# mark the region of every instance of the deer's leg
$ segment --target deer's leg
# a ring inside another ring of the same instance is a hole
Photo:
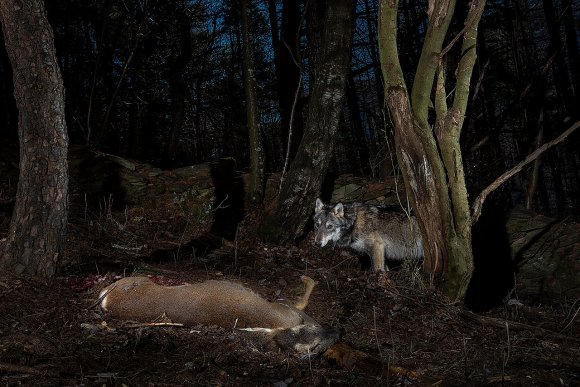
[[[305,292],[301,299],[295,304],[295,308],[299,310],[304,310],[305,308],[308,304],[311,293],[316,283],[314,280],[307,276],[303,275],[301,279],[305,286]]]

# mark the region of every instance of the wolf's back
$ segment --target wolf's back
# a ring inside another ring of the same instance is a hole
[[[414,259],[419,259],[424,256],[423,245],[419,226],[415,217],[405,213],[395,208],[365,204],[358,204],[352,207],[356,217],[352,231],[353,235],[354,248],[372,255],[374,248],[379,245],[383,245],[385,258],[393,260]],[[365,247],[360,249],[362,243]]]
[[[419,259],[423,257],[423,244],[418,224],[414,216],[404,213],[399,209],[356,202],[352,203],[339,203],[335,205],[327,205],[317,198],[313,219],[315,224],[315,244],[320,247],[326,246],[329,242],[333,242],[342,247],[348,247],[367,254],[371,257],[374,271],[389,269],[385,265],[385,258],[390,260]]]

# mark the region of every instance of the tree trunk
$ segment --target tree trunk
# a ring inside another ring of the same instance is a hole
[[[453,300],[460,300],[464,298],[473,270],[473,260],[471,242],[471,219],[461,156],[459,139],[465,113],[472,70],[476,55],[475,50],[477,27],[485,2],[472,1],[467,18],[461,56],[456,73],[456,85],[452,108],[447,107],[446,81],[441,56],[445,54],[443,44],[455,7],[455,1],[437,2],[430,16],[429,24],[410,96],[407,90],[399,60],[396,41],[398,1],[382,0],[380,5],[379,26],[379,43],[387,104],[394,123],[398,159],[414,210],[418,217],[423,236],[425,253],[424,272]],[[429,122],[429,106],[434,87],[435,123]]]
[[[568,64],[565,57],[565,53],[560,34],[562,17],[557,15],[556,5],[554,0],[542,0],[547,28],[549,35],[548,56],[555,55],[554,63],[552,67],[553,73],[553,81],[557,95],[559,108],[563,109],[562,119],[569,115],[573,115],[577,105],[573,104],[574,98],[571,75],[573,73],[568,68]]]
[[[250,153],[250,171],[248,192],[252,201],[260,203],[263,197],[264,183],[264,152],[259,120],[258,109],[258,104],[256,94],[256,82],[254,74],[254,64],[252,48],[252,42],[248,22],[249,0],[241,0],[241,10],[243,45],[243,74],[246,103],[246,109],[249,135]]]
[[[574,70],[579,68],[580,64],[578,52],[578,37],[576,31],[572,0],[568,0],[563,5],[563,19],[566,35],[566,43],[568,54],[569,67],[568,68],[571,72],[570,76],[572,80],[572,88],[574,100],[572,101],[573,106],[578,106],[578,102],[573,102],[579,100],[580,78],[579,72]]]
[[[283,140],[288,149],[289,162],[293,161],[304,133],[302,88],[302,60],[299,48],[299,44],[302,18],[299,1],[293,0],[285,0],[283,4],[281,29],[282,37],[279,50],[280,60],[276,64],[276,72],[278,80],[278,91],[280,106]]]
[[[178,24],[178,35],[173,38],[178,41],[179,53],[169,67],[168,76],[168,82],[171,104],[171,124],[163,156],[164,164],[173,166],[178,150],[179,141],[186,119],[186,98],[188,91],[186,81],[183,79],[185,70],[192,57],[191,38],[191,23],[186,13],[186,6],[184,1],[180,1],[176,7],[173,16]]]
[[[283,182],[274,217],[267,215],[262,225],[262,237],[279,242],[294,242],[303,235],[304,228],[312,212],[331,158],[340,116],[345,98],[345,88],[351,56],[352,38],[354,23],[355,0],[336,0],[327,2],[327,8],[322,40],[315,69],[316,77],[310,97],[306,127],[303,138],[285,180]]]
[[[64,89],[61,75],[55,55],[53,33],[47,19],[42,0],[32,0],[25,2],[13,0],[3,0],[0,4],[0,15],[7,51],[13,66],[14,93],[19,113],[20,161],[20,171],[15,206],[8,236],[1,244],[0,266],[7,269],[50,277],[54,274],[62,251],[67,220],[68,184],[67,153],[68,140],[65,118]]]
[[[165,146],[163,158],[165,166],[173,166],[178,152],[179,139],[186,120],[186,101],[187,87],[183,79],[178,75],[170,78],[168,82],[170,98],[171,98],[171,123],[167,140]]]
[[[288,153],[289,163],[293,160],[304,132],[302,97],[295,99],[296,95],[300,96],[302,89],[301,79],[302,75],[302,61],[299,49],[299,42],[302,19],[301,6],[301,1],[293,0],[285,0],[282,7],[281,26],[279,30],[278,25],[275,0],[269,0],[269,13],[271,25],[273,50],[276,73],[281,123],[282,143],[286,145],[284,156]]]
[[[349,73],[346,88],[346,98],[349,114],[349,118],[352,134],[347,137],[354,142],[354,139],[364,139],[366,136],[361,115],[360,103],[355,85],[356,85],[354,76],[351,70]],[[358,170],[361,175],[368,174],[369,170],[373,172],[375,166],[370,164],[369,153],[369,148],[366,142],[360,141],[357,145],[352,147],[352,152],[346,152],[346,156],[350,159],[349,164]],[[377,176],[373,173],[373,177]]]

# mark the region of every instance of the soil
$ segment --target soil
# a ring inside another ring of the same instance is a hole
[[[160,204],[155,211],[136,207],[113,213],[104,202],[101,211],[73,208],[71,212],[66,254],[57,279],[49,280],[0,273],[0,379],[3,385],[84,385],[159,386],[198,385],[204,386],[403,385],[513,385],[517,386],[580,385],[580,336],[578,299],[560,305],[519,298],[514,294],[500,307],[476,315],[448,302],[422,280],[418,267],[406,264],[380,276],[361,269],[360,257],[344,250],[313,247],[310,234],[298,247],[263,245],[254,235],[256,212],[249,209],[232,242],[210,234],[211,220],[182,211],[175,203]],[[226,279],[241,283],[269,299],[297,298],[302,291],[300,276],[306,274],[318,282],[305,312],[324,325],[339,327],[343,333],[339,343],[319,356],[302,358],[280,350],[262,347],[241,331],[212,327],[150,326],[117,320],[100,309],[97,302],[99,290],[119,277],[133,274],[152,275],[166,282],[196,282],[208,279]],[[8,223],[5,218],[0,221],[2,235],[6,232]]]

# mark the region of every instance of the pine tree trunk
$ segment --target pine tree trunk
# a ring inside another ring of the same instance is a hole
[[[20,170],[15,206],[8,236],[2,243],[0,250],[0,266],[7,269],[50,277],[54,274],[62,251],[67,220],[68,183],[67,150],[68,140],[65,118],[64,89],[61,75],[55,55],[53,33],[47,19],[42,0],[32,0],[25,2],[13,0],[2,0],[0,4],[0,15],[7,51],[13,66],[14,94],[19,112]]]

